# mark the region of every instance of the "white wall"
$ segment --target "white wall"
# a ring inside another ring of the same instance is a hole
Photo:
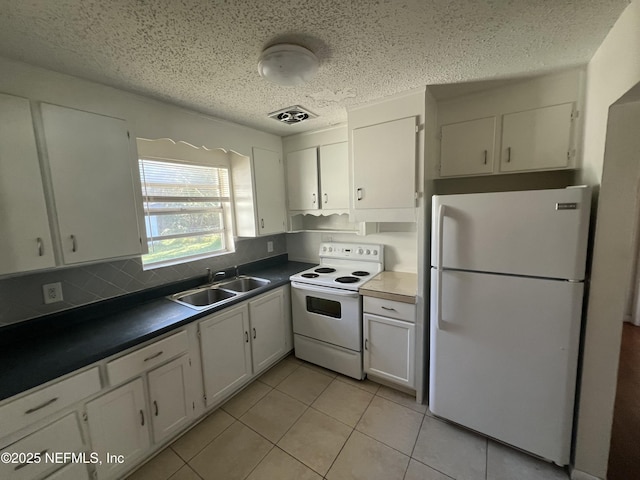
[[[607,466],[620,343],[620,333],[631,260],[631,220],[635,207],[636,183],[639,179],[638,158],[631,155],[624,156],[625,144],[637,136],[639,125],[634,123],[631,131],[625,129],[630,125],[623,120],[628,107],[615,107],[609,116],[609,107],[640,81],[640,0],[634,0],[622,14],[588,65],[585,107],[585,127],[583,147],[583,168],[581,179],[583,183],[596,185],[603,179],[596,226],[590,290],[585,328],[584,347],[575,450],[575,469],[600,478],[605,478]]]
[[[251,155],[251,147],[255,146],[278,152],[282,151],[281,137],[217,119],[185,109],[89,81],[43,69],[0,57],[0,92],[10,94],[48,103],[52,103],[124,119],[128,121],[133,136],[150,139],[167,138],[209,148],[223,148],[247,155]]]

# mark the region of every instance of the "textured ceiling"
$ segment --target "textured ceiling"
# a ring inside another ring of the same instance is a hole
[[[584,64],[589,60],[630,0],[621,0],[183,0],[0,0],[0,55],[147,95],[249,126],[282,135],[310,130],[346,121],[346,108],[421,86],[521,77]],[[281,41],[299,44],[311,49],[322,61],[315,79],[302,87],[282,87],[265,82],[257,73],[257,58],[264,48]],[[281,125],[265,116],[269,113],[297,103],[318,114],[318,118],[296,126]]]

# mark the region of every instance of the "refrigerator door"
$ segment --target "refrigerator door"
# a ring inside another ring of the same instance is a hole
[[[578,280],[584,280],[591,201],[591,188],[587,187],[561,189],[437,196],[433,196],[433,217],[432,266],[440,266],[438,248],[442,247],[442,267],[465,270]]]
[[[431,320],[430,377],[429,407],[434,414],[555,462],[560,465],[569,464],[583,288],[583,283],[456,271],[444,271],[439,285],[438,272],[432,268],[432,298],[438,298],[437,288],[442,287],[442,302],[432,302]]]

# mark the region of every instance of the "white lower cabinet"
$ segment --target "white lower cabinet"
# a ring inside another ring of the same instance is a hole
[[[363,318],[364,326],[364,372],[397,384],[411,388],[415,388],[415,306],[408,304],[365,297]],[[375,311],[382,309],[389,312],[389,316],[383,316],[373,313],[367,313],[367,309]],[[391,318],[391,316],[399,317],[403,319]]]
[[[0,464],[0,478],[16,480],[33,480],[60,467],[60,462],[67,461],[55,454],[73,453],[77,454],[84,451],[84,447],[76,414],[72,413],[21,439],[2,450],[3,460]],[[9,455],[10,462],[4,461],[6,455]]]
[[[118,472],[127,470],[146,454],[150,444],[148,424],[149,418],[146,406],[143,381],[139,378],[87,403],[86,410],[92,446],[92,451],[97,452],[102,463],[96,465],[97,479],[114,478]],[[111,455],[122,455],[125,462],[107,461],[107,453]]]
[[[285,337],[286,319],[284,312],[284,293],[282,288],[262,296],[255,300],[249,302],[249,314],[251,329],[251,341],[254,375],[264,370],[285,353],[286,341]]]
[[[249,311],[247,303],[211,316],[201,322],[199,328],[202,357],[204,387],[207,407],[213,405],[228,394],[238,388],[250,378],[252,373],[251,364],[251,354],[249,330]]]
[[[188,354],[176,359],[148,373],[149,397],[152,410],[150,414],[153,427],[153,439],[157,443],[170,436],[180,430],[190,422],[193,416],[193,409],[189,394],[191,390],[189,384],[190,375],[188,371],[190,367],[190,360]]]
[[[201,345],[204,386],[207,407],[214,405],[247,382],[255,375],[263,371],[284,355],[287,349],[287,335],[290,328],[289,319],[284,307],[285,286],[207,318],[200,323],[199,329]]]
[[[85,464],[81,463],[72,463],[65,466],[51,475],[46,477],[46,480],[89,480],[89,476],[87,468]]]

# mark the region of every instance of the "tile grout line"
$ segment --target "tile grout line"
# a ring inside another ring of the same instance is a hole
[[[206,416],[192,428],[188,430],[178,437],[172,441],[172,443],[167,446],[169,448],[181,459],[187,464],[203,451],[206,447],[221,435],[233,425],[238,420],[234,417],[226,412],[225,413],[231,417],[234,421],[222,430],[216,435],[199,450],[188,460],[183,459],[177,451],[173,449],[173,444],[181,438],[186,435],[210,416],[220,409],[215,409],[210,414]]]

